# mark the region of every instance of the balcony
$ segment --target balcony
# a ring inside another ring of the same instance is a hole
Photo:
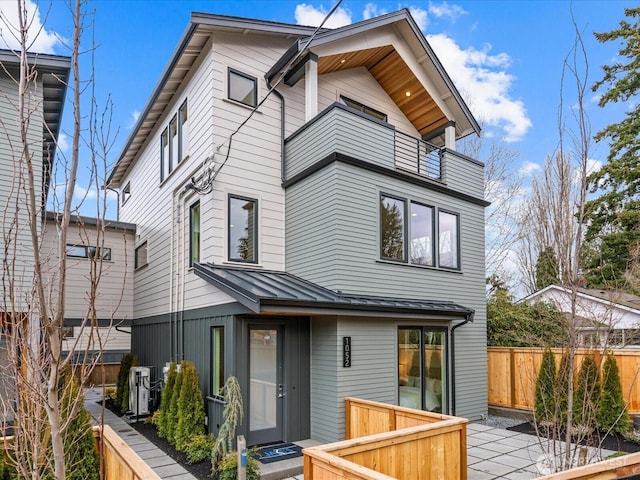
[[[284,175],[286,184],[323,161],[330,161],[333,156],[340,155],[380,172],[398,173],[406,175],[414,180],[421,180],[477,198],[483,198],[483,164],[450,149],[439,147],[396,130],[392,125],[369,117],[342,104],[335,103],[290,136],[285,142],[285,156]]]

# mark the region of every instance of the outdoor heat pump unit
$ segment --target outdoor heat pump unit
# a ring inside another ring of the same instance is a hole
[[[129,410],[136,416],[149,415],[150,379],[150,367],[131,367],[129,375]]]

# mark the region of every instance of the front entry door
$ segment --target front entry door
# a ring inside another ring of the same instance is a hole
[[[250,445],[255,445],[283,440],[283,413],[286,387],[283,383],[283,327],[276,325],[250,325],[249,330],[249,429],[248,441]]]

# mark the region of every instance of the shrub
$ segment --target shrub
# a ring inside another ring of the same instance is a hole
[[[223,422],[219,429],[212,455],[212,474],[216,474],[224,459],[232,449],[237,425],[242,422],[243,412],[243,402],[239,382],[235,376],[229,376],[226,381],[222,391],[226,404],[223,410]]]
[[[193,436],[203,433],[205,416],[204,409],[204,403],[201,391],[197,372],[194,364],[184,360],[181,365],[182,381],[178,401],[177,424],[174,436],[176,449],[179,451],[184,451],[187,444]]]
[[[215,442],[213,435],[198,434],[192,437],[185,447],[185,451],[188,463],[192,464],[201,462],[205,460],[211,459],[212,452]]]
[[[166,411],[167,417],[163,420],[165,428],[166,438],[171,444],[175,446],[175,434],[177,426],[178,416],[178,406],[183,376],[181,369],[176,375],[175,382],[171,393],[171,397],[168,410]]]
[[[554,354],[548,346],[544,351],[535,389],[535,398],[534,415],[535,421],[539,424],[545,424],[555,423],[556,401],[555,391],[556,387],[556,366]]]
[[[168,423],[171,419],[168,414],[174,387],[177,375],[177,367],[175,363],[171,361],[167,376],[167,382],[162,391],[161,402],[157,420],[155,424],[157,426],[158,434],[161,438],[168,438],[167,435],[169,430]]]
[[[122,412],[126,412],[128,410],[129,396],[129,373],[132,366],[138,365],[137,358],[132,353],[128,353],[122,356],[119,370],[116,394],[116,405]]]
[[[597,414],[597,422],[600,429],[607,431],[613,428],[614,431],[622,433],[627,431],[630,427],[631,423],[623,396],[618,367],[613,355],[607,355],[606,359],[603,366],[602,383],[602,389]]]
[[[573,410],[573,424],[577,429],[577,431],[590,430],[595,427],[598,402],[600,396],[600,392],[598,368],[593,355],[587,355],[582,361],[578,375],[578,384],[574,395]]]
[[[219,475],[218,480],[236,480],[238,467],[237,458],[237,452],[231,451],[224,455],[221,461],[218,469]],[[248,450],[247,455],[246,480],[258,480],[260,476],[259,462],[255,458],[255,452]]]

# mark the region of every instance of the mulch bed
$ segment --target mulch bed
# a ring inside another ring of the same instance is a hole
[[[157,435],[157,428],[152,424],[141,421],[132,423],[129,425],[141,434],[154,444],[161,450],[183,467],[190,473],[199,480],[212,480],[211,471],[211,462],[205,461],[195,464],[191,464],[187,463],[186,454],[179,452],[165,439],[161,438]],[[122,413],[107,401],[106,407],[118,416],[122,416]]]
[[[602,432],[595,432],[592,437],[593,439],[591,446],[600,444],[601,448],[614,451],[620,451],[630,453],[632,453],[640,451],[640,444],[626,441],[622,435],[612,432],[605,436]],[[537,434],[534,425],[530,422],[526,422],[507,428],[507,430],[528,434],[536,436]],[[544,433],[542,429],[540,433]],[[564,439],[564,434],[561,438]]]

